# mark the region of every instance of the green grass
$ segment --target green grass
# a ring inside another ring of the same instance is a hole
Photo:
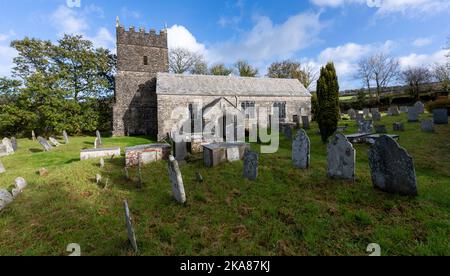
[[[19,140],[19,152],[2,160],[8,172],[0,176],[0,187],[9,187],[17,176],[25,177],[29,184],[25,191],[0,214],[0,255],[69,255],[65,250],[68,243],[80,243],[83,255],[134,255],[127,241],[122,200],[128,199],[141,255],[367,255],[366,248],[369,243],[380,243],[383,255],[450,255],[450,126],[436,126],[436,134],[421,133],[419,123],[405,123],[406,132],[400,134],[400,142],[414,158],[420,194],[417,198],[396,196],[374,190],[371,184],[366,145],[357,145],[357,180],[353,182],[331,180],[326,177],[326,145],[321,144],[316,125],[308,132],[312,142],[312,164],[309,170],[295,170],[291,164],[291,143],[283,138],[278,154],[261,155],[259,177],[255,183],[242,178],[242,161],[210,169],[203,167],[201,156],[195,156],[192,162],[181,167],[188,201],[184,207],[173,201],[165,162],[154,163],[143,168],[143,190],[136,190],[137,175],[135,169],[130,170],[131,181],[126,180],[122,171],[124,159],[107,160],[105,169],[99,169],[98,160],[79,162],[79,149],[93,147],[94,137],[71,138],[71,143],[49,152],[42,152],[39,143],[28,140]],[[144,137],[104,138],[104,146],[130,146],[152,142]],[[97,172],[109,179],[110,187],[106,190],[94,183]],[[399,120],[406,121],[406,116],[384,117],[382,122],[392,131],[392,123]],[[36,173],[43,166],[51,172],[44,178]],[[197,171],[204,175],[204,183],[197,183],[195,175]],[[350,133],[356,129],[354,123],[342,121],[351,125]],[[258,145],[252,145],[254,150],[258,150]]]

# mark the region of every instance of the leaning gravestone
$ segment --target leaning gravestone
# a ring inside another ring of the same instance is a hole
[[[11,140],[12,147],[14,151],[15,152],[16,152],[18,148],[17,139],[14,137],[12,137]]]
[[[69,144],[69,140],[67,132],[64,130],[63,133],[63,137],[65,144]]]
[[[124,204],[125,213],[126,225],[127,229],[128,239],[133,249],[137,254],[138,251],[137,242],[134,229],[133,226],[132,220],[129,209],[127,201],[125,199]]]
[[[62,146],[61,145],[55,138],[51,137],[49,137],[49,140],[52,145],[56,147]]]
[[[426,120],[421,122],[421,128],[422,132],[434,132],[434,125],[433,120]]]
[[[387,135],[384,135],[377,139],[369,151],[369,163],[371,170],[372,180],[374,187],[386,192],[404,195],[416,196],[418,193],[416,175],[413,160],[406,150],[399,145],[396,141]]]
[[[295,138],[292,144],[292,158],[294,167],[301,169],[304,169],[309,168],[310,162],[310,140],[308,136],[304,130],[300,129],[295,137]]]
[[[310,129],[310,121],[309,116],[302,116],[302,123],[303,129]]]
[[[393,124],[393,129],[394,131],[403,132],[405,131],[404,124],[400,122],[397,122]]]
[[[434,111],[433,109],[433,114],[434,124],[443,125],[448,125],[448,110],[446,109],[435,109]]]
[[[9,191],[5,189],[0,189],[0,211],[2,210],[8,205],[13,202],[14,198],[13,197]]]
[[[97,130],[96,133],[96,137],[98,140],[98,145],[101,146],[102,146],[102,140],[100,132]]]
[[[6,150],[6,154],[9,154],[7,155],[14,153],[14,150],[13,145],[10,139],[9,138],[5,138],[2,140],[2,144],[4,145]]]
[[[423,114],[425,111],[425,107],[423,103],[419,101],[413,106],[418,109],[419,114]]]
[[[349,116],[351,120],[355,120],[356,118],[357,113],[356,112],[354,109],[349,109],[347,112],[347,113]]]
[[[258,153],[249,151],[246,151],[244,157],[244,170],[243,177],[248,179],[251,180],[256,180],[258,176],[258,167],[259,157]]]
[[[418,122],[419,120],[419,115],[420,115],[418,107],[414,106],[415,107],[410,107],[408,110],[408,122]]]
[[[173,195],[177,202],[184,204],[186,201],[186,196],[181,172],[179,168],[178,161],[172,156],[169,157],[168,165],[168,169],[169,177],[172,187],[172,191]]]
[[[375,132],[378,134],[383,133],[387,133],[387,129],[385,125],[379,125],[375,126]]]
[[[373,111],[372,116],[373,121],[381,121],[381,113],[379,112],[374,112]]]
[[[52,147],[45,138],[39,136],[37,139],[40,144],[41,144],[45,151],[47,151],[47,152],[51,150],[52,148]]]
[[[327,156],[328,165],[328,169],[327,173],[329,177],[342,179],[349,180],[354,180],[355,176],[355,169],[356,151],[351,144],[344,135],[339,133],[334,136],[328,145],[327,150],[328,158]]]
[[[371,120],[363,120],[358,122],[358,133],[372,133],[373,131],[373,121]]]
[[[4,166],[2,162],[0,160],[0,174],[7,172],[6,171]]]

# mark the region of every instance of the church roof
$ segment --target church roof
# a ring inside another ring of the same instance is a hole
[[[255,78],[247,77],[225,76],[197,75],[187,75],[164,73],[157,73],[157,94],[176,95],[200,95],[223,96],[301,96],[310,97],[311,95],[303,85],[298,80],[294,79]]]

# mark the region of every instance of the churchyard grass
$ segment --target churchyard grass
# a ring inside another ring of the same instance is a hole
[[[79,161],[80,148],[93,148],[94,137],[70,137],[70,145],[64,145],[44,153],[39,143],[20,138],[18,153],[1,159],[8,172],[0,176],[0,188],[12,186],[14,178],[22,175],[28,182],[28,187],[13,203],[0,213],[0,255],[69,255],[65,250],[69,243],[80,243],[82,255],[136,255],[128,244],[122,200],[128,200],[136,234],[140,255],[368,255],[366,248],[369,243],[380,243],[382,255],[450,255],[450,126],[435,126],[436,134],[420,132],[420,123],[407,123],[407,114],[396,117],[384,117],[378,124],[386,125],[389,133],[400,135],[400,143],[413,156],[418,180],[419,196],[414,198],[391,195],[373,189],[370,176],[367,145],[356,145],[356,182],[352,182],[328,179],[326,175],[327,158],[326,147],[320,140],[315,122],[307,132],[311,140],[311,166],[307,171],[293,168],[291,157],[291,142],[281,137],[281,149],[274,155],[260,155],[258,180],[250,181],[243,178],[242,161],[209,168],[203,166],[202,156],[193,156],[187,164],[181,167],[188,202],[183,207],[173,199],[165,160],[142,167],[143,189],[136,190],[137,168],[129,169],[130,181],[125,179],[123,158],[105,159],[105,167],[100,169],[99,160]],[[103,147],[122,146],[132,146],[153,142],[143,137],[125,137],[121,138],[103,138]],[[392,124],[398,121],[405,121],[406,132],[392,132]],[[109,180],[108,189],[95,183],[96,173]],[[357,132],[356,124],[351,121],[341,121],[340,125],[350,124],[347,134]],[[44,167],[50,172],[46,177],[40,177],[37,170]],[[197,171],[204,177],[203,184],[196,181]],[[259,151],[259,146],[252,143],[252,150]],[[432,117],[427,113],[423,118]]]

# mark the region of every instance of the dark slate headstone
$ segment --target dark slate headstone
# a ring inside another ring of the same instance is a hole
[[[448,113],[447,109],[434,109],[433,112],[434,124],[443,125],[448,125]]]
[[[12,137],[11,140],[12,147],[15,153],[18,149],[17,139],[14,137]]]
[[[424,132],[434,132],[434,125],[433,120],[425,120],[421,122],[421,130]]]
[[[358,123],[362,121],[364,121],[364,115],[359,113],[357,113],[355,119],[357,123]]]
[[[397,122],[393,124],[393,130],[396,131],[400,132],[404,132],[405,130],[404,124],[400,122]]]
[[[172,191],[173,195],[177,202],[184,204],[186,201],[186,196],[182,176],[177,160],[172,156],[169,157],[168,165],[168,169],[169,177],[172,187]]]
[[[373,122],[374,121],[381,121],[381,113],[377,112],[373,112],[372,115]]]
[[[66,131],[64,129],[63,133],[63,137],[65,144],[69,144],[69,139]]]
[[[251,180],[256,180],[258,176],[259,155],[256,152],[246,151],[244,157],[244,170],[243,177],[248,179]]]
[[[373,131],[373,121],[371,120],[363,120],[358,122],[358,132],[361,133],[372,133]]]
[[[420,101],[418,102],[413,106],[416,107],[419,113],[419,114],[423,114],[425,111],[425,105],[421,102]]]
[[[182,141],[180,142],[175,142],[174,151],[175,157],[177,161],[182,161],[186,159],[188,153],[187,150],[187,146],[186,142]]]
[[[292,140],[292,131],[293,131],[291,127],[287,126],[286,125],[283,129],[284,135],[287,140]]]
[[[385,125],[376,125],[375,128],[375,132],[378,133],[387,133],[387,129]]]
[[[7,172],[6,171],[4,166],[2,162],[0,160],[0,174]]]
[[[418,195],[416,175],[413,160],[406,150],[399,145],[396,141],[388,136],[384,135],[377,139],[369,151],[369,162],[371,170],[372,180],[374,187],[383,191],[397,194],[414,196]]]
[[[355,168],[356,152],[351,143],[347,139],[344,135],[339,133],[334,136],[328,145],[327,150],[327,154],[328,168],[327,173],[329,177],[350,180],[354,180],[355,176]]]
[[[303,129],[310,129],[310,121],[309,116],[302,116],[302,123]]]
[[[300,129],[295,137],[295,138],[292,144],[292,158],[294,167],[301,169],[305,169],[309,167],[310,163],[310,140],[308,136],[304,130]]]
[[[44,149],[45,151],[49,151],[53,148],[52,147],[45,138],[39,136],[37,139],[38,141]]]
[[[131,215],[129,209],[127,201],[125,199],[124,203],[125,215],[127,231],[128,235],[128,239],[132,247],[135,252],[139,252],[138,251],[137,243],[135,233],[133,226]]]
[[[418,108],[418,107],[413,106],[415,107],[410,107],[408,110],[408,122],[418,122],[419,120],[419,116],[420,114]]]

